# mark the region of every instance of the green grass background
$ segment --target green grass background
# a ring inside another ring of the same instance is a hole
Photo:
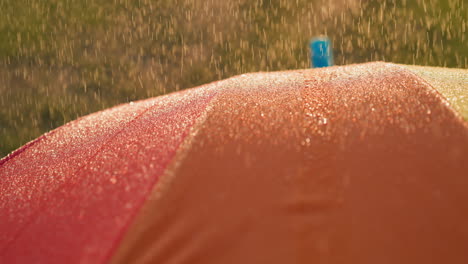
[[[336,65],[381,60],[398,63],[463,68],[468,68],[467,27],[468,6],[464,0],[387,0],[383,1],[359,0],[229,0],[224,1],[208,0],[2,0],[0,6],[0,155],[3,156],[41,134],[80,116],[121,103],[164,94],[247,72],[309,68],[308,40],[315,35],[326,34],[332,39]]]

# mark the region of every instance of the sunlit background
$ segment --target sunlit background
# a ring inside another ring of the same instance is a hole
[[[468,68],[467,30],[468,3],[463,0],[205,0],[1,0],[0,6],[0,157],[5,155],[32,139],[77,117],[121,103],[159,95],[248,72],[310,68],[308,45],[310,38],[320,34],[328,35],[333,43],[335,63],[339,65],[379,60],[396,63]]]

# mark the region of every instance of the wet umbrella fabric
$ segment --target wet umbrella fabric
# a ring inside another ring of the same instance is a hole
[[[82,118],[42,136],[1,161],[0,174],[0,262],[5,263],[133,263],[379,263],[383,260],[393,263],[466,263],[468,259],[468,197],[467,186],[468,127],[466,123],[426,81],[402,66],[379,63],[320,69],[243,75],[182,92],[117,107]]]

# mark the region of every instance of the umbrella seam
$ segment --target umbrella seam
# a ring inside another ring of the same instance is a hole
[[[119,252],[119,247],[125,239],[125,235],[127,234],[143,208],[149,200],[155,200],[164,195],[157,191],[163,185],[168,186],[176,179],[175,172],[186,157],[190,146],[193,145],[195,139],[199,133],[194,131],[199,131],[199,128],[208,117],[213,108],[214,103],[219,99],[219,91],[215,91],[205,108],[205,110],[194,122],[190,129],[186,134],[183,141],[179,145],[176,150],[174,155],[171,160],[165,168],[158,181],[154,182],[148,194],[141,202],[138,208],[131,217],[126,228],[122,229],[118,237],[106,256],[104,263],[113,263],[113,253]],[[126,258],[124,257],[119,257],[120,261]],[[187,146],[187,148],[181,148],[181,146]],[[223,82],[221,81],[216,81],[214,83]],[[164,190],[168,191],[169,187]]]
[[[200,114],[189,129],[184,136],[184,140],[179,144],[173,156],[168,164],[164,169],[164,171],[152,185],[147,195],[140,201],[138,210],[135,210],[133,214],[128,221],[126,227],[119,231],[118,238],[114,242],[104,260],[104,263],[110,263],[115,252],[119,252],[119,246],[125,237],[134,222],[135,222],[146,203],[154,194],[160,192],[155,192],[162,184],[169,185],[176,178],[174,172],[179,167],[186,155],[188,149],[181,149],[181,146],[189,146],[193,144],[193,140],[199,133],[194,134],[191,132],[197,129],[207,117],[214,104],[218,98],[219,92],[215,91],[210,100],[207,104],[203,113]],[[158,197],[163,196],[160,193]],[[167,191],[170,188],[166,188]],[[216,83],[221,81],[217,81]]]
[[[465,128],[468,128],[468,124],[459,112],[456,110],[454,108],[448,99],[440,92],[429,82],[421,76],[420,76],[411,70],[401,65],[398,64],[388,63],[395,66],[401,69],[408,74],[412,76],[417,80],[423,83],[425,86],[430,88],[430,91],[434,92],[436,97],[441,100],[444,104],[443,105],[459,119]]]

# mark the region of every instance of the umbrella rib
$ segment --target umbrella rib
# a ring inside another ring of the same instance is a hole
[[[467,129],[468,127],[468,122],[465,122],[465,120],[461,113],[455,109],[446,96],[441,92],[433,86],[433,84],[428,81],[421,76],[409,69],[401,65],[397,64],[391,64],[398,67],[404,71],[405,72],[412,76],[417,80],[421,82],[428,87],[432,89],[429,89],[436,94],[447,107],[461,122]]]
[[[46,138],[49,134],[45,134],[29,142],[25,145],[14,151],[2,159],[0,161],[0,168],[2,167],[9,161],[28,149],[33,146],[37,143],[41,141]],[[54,131],[49,132],[52,133],[54,133]]]
[[[213,105],[219,98],[220,92],[213,89],[213,93],[210,97],[209,101],[206,105],[204,111],[196,118],[184,137],[183,141],[178,146],[176,152],[170,162],[166,167],[165,171],[158,177],[162,180],[155,181],[150,189],[147,196],[143,199],[139,205],[140,210],[136,210],[130,218],[126,227],[120,231],[118,237],[114,242],[107,255],[104,259],[104,263],[112,263],[114,258],[113,255],[116,252],[122,251],[120,242],[126,240],[128,235],[131,231],[130,230],[134,227],[134,223],[137,222],[142,215],[141,212],[145,206],[150,206],[147,201],[157,199],[157,197],[163,196],[160,190],[169,189],[160,186],[166,186],[175,180],[176,173],[175,172],[184,161],[188,153],[188,151],[198,136],[198,132],[210,113],[213,111]],[[223,80],[221,81],[217,81],[211,84],[217,85],[227,80]],[[127,246],[131,242],[122,242]],[[206,91],[210,90],[209,87]],[[160,191],[155,191],[157,189]]]

